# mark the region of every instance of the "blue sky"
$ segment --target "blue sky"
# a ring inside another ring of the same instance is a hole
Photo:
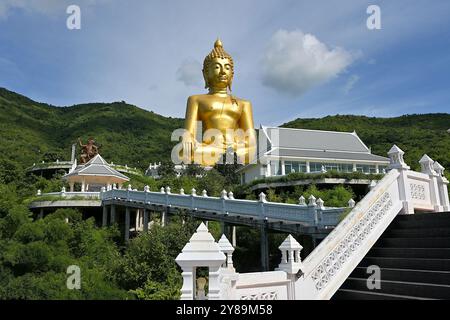
[[[386,117],[415,113],[450,112],[450,0],[422,1],[393,0],[387,1],[345,0],[339,1],[302,1],[298,0],[256,1],[223,1],[69,0],[0,0],[0,86],[23,94],[35,100],[61,106],[90,102],[125,101],[166,116],[184,117],[187,96],[205,92],[201,74],[201,64],[218,36],[222,39],[225,48],[235,59],[234,95],[252,101],[256,125],[278,125],[299,117],[319,117],[336,114],[358,114]],[[66,9],[71,3],[81,7],[81,30],[68,30],[66,26]],[[366,26],[367,6],[376,3],[381,9],[381,30],[369,30]]]

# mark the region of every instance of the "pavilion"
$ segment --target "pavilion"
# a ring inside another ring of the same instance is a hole
[[[256,179],[284,175],[295,172],[312,173],[319,173],[333,170],[339,172],[361,172],[367,174],[384,174],[389,164],[389,158],[373,154],[355,132],[344,132],[276,127],[269,127],[261,126],[259,138],[257,162],[248,164],[237,171],[241,176],[241,184],[248,183]]]
[[[85,164],[76,166],[76,161],[69,173],[63,176],[63,179],[69,183],[70,188],[70,192],[73,192],[75,184],[81,184],[81,192],[96,191],[100,191],[102,187],[110,190],[115,183],[120,189],[123,183],[128,182],[129,178],[111,167],[98,153],[97,155]]]

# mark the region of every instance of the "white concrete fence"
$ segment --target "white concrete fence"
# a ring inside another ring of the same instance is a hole
[[[266,196],[262,191],[259,195],[259,200],[251,200],[235,199],[233,193],[223,190],[220,197],[207,196],[207,190],[203,190],[199,196],[196,189],[191,189],[191,194],[186,194],[182,188],[179,194],[172,193],[171,187],[161,188],[160,192],[152,192],[147,185],[143,191],[133,190],[130,185],[127,190],[118,189],[112,188],[108,190],[103,190],[100,196],[101,200],[122,200],[145,204],[159,205],[167,207],[179,208],[192,211],[207,212],[225,216],[237,216],[245,218],[251,218],[259,220],[264,220],[268,222],[286,222],[297,223],[309,226],[325,227],[336,226],[342,214],[346,208],[326,207],[322,199],[317,199],[311,195],[308,199],[308,204],[302,195],[299,199],[299,204],[291,204],[270,202],[266,200]],[[349,205],[354,205],[354,201],[350,198]]]
[[[275,271],[252,273],[239,273],[234,270],[232,259],[233,248],[224,235],[217,244],[203,223],[196,232],[175,260],[182,269],[183,285],[181,292],[181,299],[192,299],[203,298],[212,299],[267,300],[285,299],[292,300],[314,300],[331,298],[398,214],[413,214],[418,211],[431,212],[449,211],[450,207],[447,186],[449,181],[443,176],[444,168],[425,154],[420,161],[421,172],[412,172],[403,159],[404,152],[394,145],[388,153],[390,160],[389,171],[381,181],[356,205],[350,201],[348,206],[355,206],[346,217],[312,252],[303,262],[300,258],[301,246],[290,234],[279,248],[282,254],[281,262]],[[198,267],[209,267],[209,291],[205,298],[202,292],[203,288],[196,288],[196,271]]]

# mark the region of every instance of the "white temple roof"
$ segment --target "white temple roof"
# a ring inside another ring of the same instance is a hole
[[[87,162],[86,164],[77,166],[74,170],[63,176],[64,180],[72,177],[81,176],[109,177],[124,181],[129,181],[129,178],[116,170],[110,167],[110,166],[98,153],[94,158]]]

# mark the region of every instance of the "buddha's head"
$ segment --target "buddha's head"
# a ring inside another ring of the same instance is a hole
[[[203,74],[205,82],[205,88],[225,89],[229,88],[231,92],[231,88],[234,72],[234,66],[232,57],[223,49],[222,42],[218,39],[214,45],[214,49],[205,57],[203,65]]]

